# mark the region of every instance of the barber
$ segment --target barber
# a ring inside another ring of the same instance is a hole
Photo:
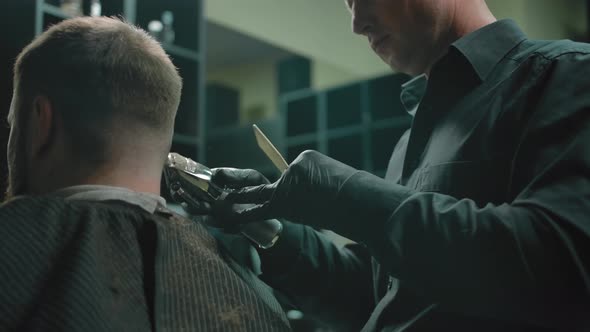
[[[295,296],[318,313],[332,312],[334,321],[363,322],[365,331],[590,331],[590,45],[568,41],[540,41],[528,39],[512,20],[496,21],[483,0],[347,0],[354,32],[367,37],[372,49],[391,67],[416,77],[403,86],[402,103],[413,117],[412,127],[401,138],[393,150],[385,179],[353,168],[312,150],[301,153],[275,183],[269,183],[254,170],[216,169],[215,181],[238,189],[227,197],[230,202],[255,206],[233,212],[232,221],[242,223],[271,218],[289,219],[276,247],[261,252],[263,279],[273,286]],[[330,229],[358,243],[339,248],[313,229]]]

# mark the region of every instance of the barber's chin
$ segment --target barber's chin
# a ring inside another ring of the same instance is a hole
[[[415,76],[420,75],[424,72],[421,67],[416,65],[416,63],[409,61],[399,61],[401,60],[392,56],[388,58],[382,58],[389,66],[392,70],[406,74],[411,76]]]
[[[378,53],[378,55],[384,63],[388,65],[393,71],[400,71],[400,68],[395,60],[391,54]]]

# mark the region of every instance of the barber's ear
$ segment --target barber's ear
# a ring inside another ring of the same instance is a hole
[[[30,127],[29,136],[31,140],[31,153],[36,156],[42,154],[47,149],[51,142],[55,124],[55,116],[53,107],[49,99],[45,96],[37,96],[33,102],[33,111],[31,115],[29,123]]]

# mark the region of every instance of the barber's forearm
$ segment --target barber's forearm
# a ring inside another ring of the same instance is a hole
[[[459,200],[450,196],[434,193],[415,193],[401,186],[374,179],[371,175],[361,174],[342,187],[340,198],[346,220],[334,223],[334,230],[366,245],[374,256],[391,274],[432,298],[474,313],[490,311],[486,306],[493,306],[501,317],[520,312],[523,318],[528,311],[532,320],[539,320],[552,303],[560,303],[571,308],[575,303],[564,303],[583,290],[581,280],[587,276],[588,263],[577,259],[582,243],[573,241],[586,235],[571,227],[571,220],[561,219],[538,206],[557,206],[545,196],[516,201],[510,204],[480,206],[468,199]],[[357,187],[366,188],[368,182],[371,187],[370,192],[361,192]],[[552,194],[558,197],[555,192],[564,188],[554,187]],[[531,202],[538,202],[536,208]]]
[[[378,258],[383,257],[395,260],[396,251],[392,249],[387,233],[388,221],[399,205],[415,192],[403,186],[392,183],[381,178],[366,172],[358,172],[348,179],[340,189],[337,198],[337,205],[341,207],[339,211],[334,211],[335,217],[323,226],[357,242],[366,244],[373,255]]]
[[[562,323],[565,317],[574,317],[582,314],[581,310],[590,310],[590,302],[580,294],[585,292],[589,265],[587,260],[578,258],[586,252],[588,235],[572,227],[571,220],[563,219],[540,207],[531,205],[530,201],[516,201],[510,204],[479,206],[469,199],[458,200],[441,194],[425,193],[411,197],[399,207],[388,222],[385,229],[398,260],[384,260],[393,274],[404,280],[409,280],[423,292],[462,312],[471,312],[476,315],[486,313],[502,318],[517,319],[549,326]]]

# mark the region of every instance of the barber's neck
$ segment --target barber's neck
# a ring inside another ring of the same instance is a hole
[[[486,26],[493,23],[497,20],[489,9],[484,0],[469,0],[463,1],[459,0],[455,2],[454,10],[450,14],[448,27],[446,31],[439,40],[439,45],[435,46],[438,52],[433,52],[433,56],[428,64],[427,64],[422,72],[429,76],[432,68],[448,51],[451,44],[461,38]]]
[[[484,0],[470,0],[468,1],[460,1],[456,2],[454,18],[452,28],[455,35],[459,38],[471,33],[493,23],[497,20],[490,10]]]

